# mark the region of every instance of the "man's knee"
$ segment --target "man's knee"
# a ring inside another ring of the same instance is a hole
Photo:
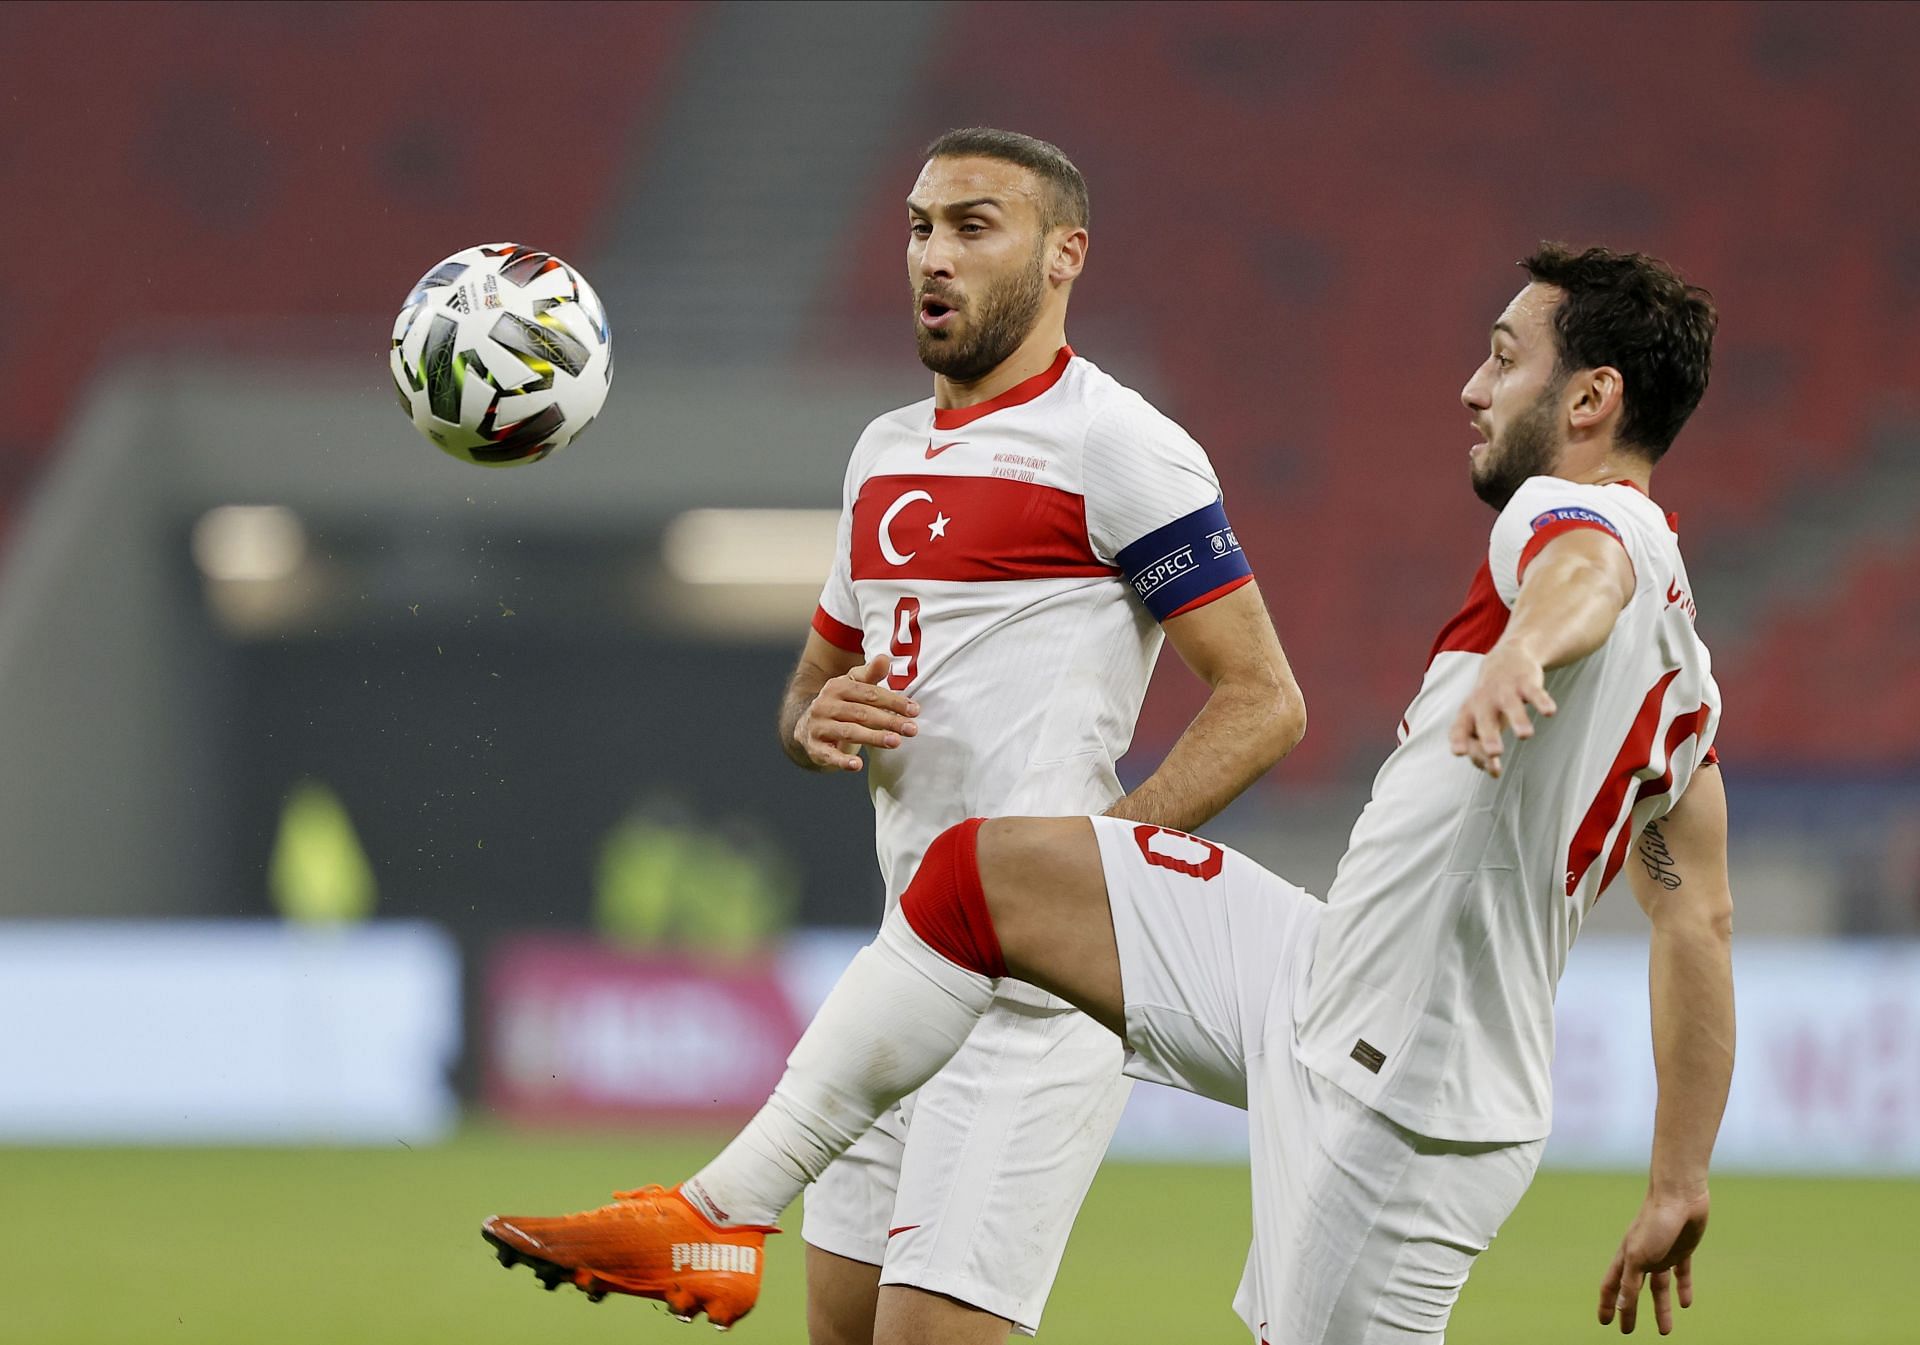
[[[940,833],[929,845],[900,900],[900,913],[925,945],[959,967],[994,979],[1007,974],[1002,952],[984,896],[978,864],[977,835],[984,825],[982,819],[970,818]]]
[[[1069,1000],[1118,1033],[1121,1016],[1117,947],[1108,910],[1106,882],[1092,821],[1082,818],[968,819],[934,838],[900,901],[900,913],[921,941],[952,964],[991,978],[1013,975]]]
[[[1066,999],[1117,1033],[1124,1031],[1118,950],[1108,903],[1108,889],[1097,837],[1090,818],[1008,818],[983,824],[978,835],[978,858],[981,886],[1004,963],[1009,973]]]

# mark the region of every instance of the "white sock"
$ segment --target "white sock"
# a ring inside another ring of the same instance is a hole
[[[681,1188],[708,1218],[721,1225],[771,1225],[804,1188],[860,1137],[886,1108],[924,1084],[955,1054],[993,998],[995,981],[952,964],[922,941],[897,908],[887,916],[874,942],[856,955],[790,1055],[785,1073],[768,1102],[724,1150]]]

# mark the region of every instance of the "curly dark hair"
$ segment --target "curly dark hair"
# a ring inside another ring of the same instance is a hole
[[[934,140],[926,149],[927,159],[946,157],[981,157],[1019,165],[1034,173],[1048,187],[1042,207],[1042,228],[1048,232],[1063,225],[1075,228],[1087,227],[1091,215],[1088,187],[1079,169],[1056,145],[1021,133],[985,127],[952,129]]]
[[[1560,243],[1546,242],[1519,263],[1536,282],[1557,287],[1566,295],[1553,313],[1561,373],[1606,366],[1617,369],[1624,379],[1623,408],[1617,438],[1657,462],[1666,452],[1706,392],[1709,380],[1712,344],[1719,318],[1709,292],[1685,282],[1669,264],[1645,254],[1592,247],[1578,252]]]

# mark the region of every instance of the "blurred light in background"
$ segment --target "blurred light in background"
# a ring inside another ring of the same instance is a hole
[[[682,514],[669,524],[662,539],[662,555],[669,572],[683,583],[703,585],[785,585],[805,588],[811,596],[832,565],[838,513],[828,509],[695,509]]]
[[[209,580],[236,582],[273,582],[288,579],[298,570],[306,555],[307,540],[304,526],[291,509],[275,505],[227,505],[208,510],[193,528],[192,543],[193,558]]]
[[[702,508],[679,514],[663,531],[660,555],[667,583],[649,571],[639,581],[651,613],[682,630],[711,638],[738,640],[790,639],[805,628],[822,580],[832,566],[838,511],[828,509],[770,508]]]
[[[192,528],[190,549],[203,578],[206,606],[220,629],[234,638],[262,638],[287,633],[312,614],[324,592],[322,577],[310,561],[309,534],[298,513],[283,505],[220,505],[205,512]]]

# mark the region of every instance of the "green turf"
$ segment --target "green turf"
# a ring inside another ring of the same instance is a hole
[[[104,1343],[454,1345],[676,1341],[715,1338],[678,1325],[647,1304],[615,1298],[595,1307],[573,1290],[543,1294],[526,1270],[502,1271],[475,1233],[479,1217],[498,1210],[552,1211],[598,1201],[611,1186],[679,1176],[712,1151],[712,1141],[532,1137],[480,1128],[441,1148],[337,1151],[0,1149],[0,1342],[39,1345]],[[1712,1228],[1696,1269],[1699,1300],[1674,1337],[1704,1345],[1884,1345],[1913,1340],[1920,1184],[1721,1178]],[[1245,1342],[1227,1306],[1245,1247],[1247,1193],[1242,1169],[1109,1164],[1094,1187],[1050,1306],[1042,1339],[1064,1345]],[[1544,1345],[1606,1338],[1591,1318],[1599,1276],[1638,1198],[1632,1177],[1544,1174],[1471,1281],[1449,1337],[1460,1345]],[[795,1345],[803,1340],[798,1237],[775,1238],[762,1305],[730,1338],[744,1345]]]

